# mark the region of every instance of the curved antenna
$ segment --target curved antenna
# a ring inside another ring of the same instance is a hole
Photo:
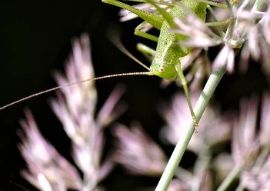
[[[140,65],[147,70],[150,71],[150,68],[144,64],[140,61],[127,50],[121,42],[120,39],[119,35],[115,34],[113,34],[111,35],[110,33],[109,38],[112,42],[122,53],[126,55],[138,64]]]
[[[69,87],[83,83],[100,80],[105,79],[118,77],[135,76],[153,76],[153,73],[149,72],[131,72],[127,73],[121,73],[108,75],[92,78],[81,80],[69,83],[69,84],[58,86],[45,90],[38,92],[22,98],[0,107],[0,110],[3,110],[17,104],[33,98],[38,96],[52,92],[63,88]]]

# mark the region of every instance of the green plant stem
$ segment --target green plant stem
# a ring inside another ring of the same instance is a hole
[[[243,191],[245,189],[241,183],[240,183],[236,189],[235,191]]]
[[[235,179],[241,171],[244,165],[244,163],[241,165],[236,165],[228,175],[223,181],[219,187],[218,187],[217,191],[225,191],[233,181],[234,179],[235,181]]]
[[[171,156],[165,169],[155,190],[156,191],[166,191],[175,173],[184,153],[193,134],[195,130],[194,124],[192,120],[191,120],[183,137],[183,139],[179,140]],[[198,100],[194,109],[194,112],[198,121],[200,120],[206,108],[208,103],[225,72],[227,68],[223,67],[221,68],[217,68],[210,76]]]
[[[256,11],[260,11],[263,10],[263,9],[266,5],[265,0],[256,0],[256,2],[254,4],[253,10],[254,8]]]
[[[266,146],[265,145],[257,158],[255,164],[253,165],[259,168],[263,168],[262,167],[267,159],[268,155],[269,157],[270,147]]]
[[[198,154],[198,159],[196,161],[194,169],[194,174],[197,175],[196,178],[196,182],[192,185],[191,190],[192,191],[198,191],[202,190],[201,185],[202,187],[201,180],[203,180],[205,179],[201,176],[205,176],[205,174],[209,168],[210,161],[211,159],[211,155],[210,148],[208,146],[204,146],[206,147],[202,148]]]

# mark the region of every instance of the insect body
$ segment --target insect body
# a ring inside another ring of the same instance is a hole
[[[180,79],[188,102],[189,107],[195,126],[197,125],[197,120],[192,108],[191,102],[186,80],[183,72],[179,58],[184,56],[188,54],[188,50],[184,47],[180,47],[177,43],[177,41],[186,39],[186,37],[182,35],[177,35],[170,31],[171,28],[174,27],[174,18],[184,18],[188,11],[184,9],[187,8],[194,12],[199,17],[205,21],[207,4],[198,1],[182,0],[180,5],[175,5],[168,13],[163,9],[155,2],[151,0],[144,0],[154,6],[161,15],[158,15],[141,10],[140,10],[116,0],[103,0],[103,2],[117,6],[126,9],[142,18],[143,19],[154,27],[160,30],[160,33],[157,41],[157,45],[156,49],[151,65],[149,69],[149,75],[155,75],[165,79],[174,80]],[[149,34],[139,31],[138,26],[135,30],[135,34],[140,36],[151,40],[155,40],[156,38]]]
[[[197,16],[204,20],[206,15],[206,10],[207,4],[198,1],[182,0],[181,2],[181,6],[174,6],[168,14],[164,9],[159,7],[156,3],[151,0],[144,0],[153,5],[159,11],[162,16],[147,12],[133,7],[116,0],[103,0],[103,2],[123,8],[128,10],[143,19],[154,27],[161,31],[157,41],[157,45],[155,54],[150,67],[150,72],[154,75],[158,76],[162,78],[173,80],[178,76],[175,66],[180,64],[179,58],[184,56],[188,54],[187,49],[179,46],[176,41],[184,39],[185,37],[181,35],[177,35],[170,31],[171,28],[174,27],[174,18],[181,18],[185,17],[187,12],[184,8],[188,8],[192,11],[197,14]],[[139,31],[139,26],[135,30],[135,34],[142,37],[152,40],[156,38],[149,34]]]
[[[154,58],[150,67],[150,71],[157,75],[161,77],[161,78],[174,79],[178,76],[179,76],[178,72],[176,70],[176,66],[180,64],[179,58],[184,56],[188,54],[188,52],[185,48],[181,47],[177,44],[177,40],[181,40],[185,38],[184,36],[174,34],[170,30],[173,24],[173,18],[182,17],[184,17],[186,11],[182,9],[184,8],[179,6],[175,6],[170,12],[168,16],[168,20],[163,21],[162,27],[161,28],[156,50],[156,53]],[[192,7],[188,7],[194,9],[194,11],[200,7],[201,7],[202,3],[192,3]],[[203,10],[206,10],[206,4],[203,8]],[[190,1],[185,1],[182,3],[187,2],[192,2]],[[205,14],[204,13],[203,18],[204,19],[205,18]],[[191,3],[188,4],[191,5]],[[201,8],[198,9],[201,10]]]

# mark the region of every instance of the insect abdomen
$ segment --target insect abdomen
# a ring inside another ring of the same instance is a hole
[[[183,52],[179,46],[175,43],[176,37],[173,33],[169,31],[170,27],[166,21],[162,26],[162,27],[160,31],[160,35],[157,46],[155,56],[150,67],[151,72],[152,72],[156,75],[161,77],[162,78],[170,79],[174,79],[178,76],[175,69],[175,65],[179,63],[179,58],[184,55]]]

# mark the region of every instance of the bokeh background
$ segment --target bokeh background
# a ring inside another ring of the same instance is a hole
[[[10,102],[38,91],[56,86],[51,73],[56,70],[63,71],[66,60],[71,51],[71,42],[73,38],[78,37],[83,33],[88,33],[91,39],[92,55],[96,76],[125,72],[142,71],[143,69],[120,52],[109,40],[108,36],[117,33],[121,36],[123,44],[137,57],[145,62],[144,58],[136,51],[135,46],[137,42],[148,42],[133,36],[134,28],[140,21],[134,21],[127,23],[118,23],[118,8],[103,4],[98,0],[35,1],[31,0],[22,1],[18,0],[1,0],[0,5],[0,93],[0,105],[4,105]],[[20,128],[19,120],[24,118],[24,108],[30,108],[43,134],[66,158],[71,159],[69,147],[69,141],[56,118],[48,106],[48,99],[56,94],[50,93],[16,105],[0,112],[0,190],[35,190],[20,175],[20,171],[25,165],[16,146],[19,141],[17,133]],[[148,133],[159,143],[159,129],[164,124],[158,112],[160,105],[169,102],[173,94],[178,88],[173,85],[161,89],[159,78],[139,77],[118,78],[100,81],[96,83],[98,91],[98,110],[114,87],[118,84],[125,85],[126,91],[122,99],[128,106],[128,110],[118,121],[128,125],[135,121],[139,121]],[[246,74],[234,74],[225,77],[217,90],[215,100],[220,106],[223,111],[237,110],[239,100],[245,96],[258,95],[268,87],[267,80],[260,70],[260,66],[253,64]],[[137,188],[150,186],[156,183],[157,179],[130,176],[122,169],[117,167],[103,183],[108,190],[133,190]],[[182,164],[188,165],[192,156],[186,155]],[[113,144],[109,129],[107,145]],[[169,155],[173,147],[163,145]]]

